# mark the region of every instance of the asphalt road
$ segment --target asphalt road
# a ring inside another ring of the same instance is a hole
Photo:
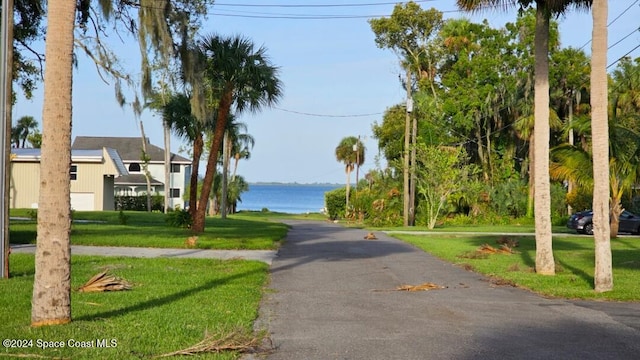
[[[437,259],[412,246],[392,238],[383,233],[376,233],[378,240],[364,240],[367,231],[340,227],[331,223],[291,221],[292,228],[271,267],[272,279],[264,300],[256,327],[268,330],[276,350],[265,358],[274,360],[321,359],[462,359],[640,359],[640,303],[617,303],[547,299],[521,289],[493,284],[486,278]],[[440,285],[442,289],[416,292],[394,291],[399,285],[416,285],[429,282]]]

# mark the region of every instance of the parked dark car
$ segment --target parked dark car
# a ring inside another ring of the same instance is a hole
[[[567,225],[568,228],[574,229],[579,233],[591,235],[593,234],[593,210],[587,210],[573,214],[569,219]],[[619,232],[626,233],[640,234],[640,216],[634,214],[625,210],[620,214],[619,225]]]

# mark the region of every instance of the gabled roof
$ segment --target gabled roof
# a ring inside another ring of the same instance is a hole
[[[114,185],[119,186],[137,186],[146,185],[146,180],[145,175],[141,174],[130,174],[126,175],[117,177],[114,181]],[[165,184],[151,177],[150,180],[152,186],[161,186]]]
[[[71,161],[74,163],[103,163],[109,166],[103,169],[105,173],[117,176],[128,175],[128,172],[116,150],[108,148],[104,148],[102,149],[93,149],[71,150]],[[37,148],[12,148],[11,151],[12,155],[11,162],[40,162],[41,158],[41,149]]]
[[[72,149],[76,150],[85,149],[93,149],[105,147],[114,149],[117,151],[124,162],[141,162],[142,142],[140,137],[103,137],[77,136],[73,142]],[[150,143],[147,137],[147,154],[152,162],[157,162],[164,163],[164,150]],[[191,164],[191,161],[177,154],[171,153],[171,162],[179,164]]]

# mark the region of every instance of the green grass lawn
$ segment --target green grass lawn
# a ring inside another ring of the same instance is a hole
[[[31,354],[56,358],[81,359],[133,359],[146,358],[187,348],[203,340],[206,334],[227,334],[239,329],[250,333],[257,314],[260,298],[267,279],[268,265],[254,261],[198,259],[135,259],[129,258],[73,256],[72,261],[72,320],[70,324],[36,328],[30,327],[30,315],[32,288],[34,277],[34,255],[14,254],[11,258],[11,279],[0,281],[0,319],[3,339],[32,339],[32,345],[27,348],[0,348],[0,358]],[[103,269],[110,269],[111,273],[132,283],[132,290],[115,292],[83,293],[74,290]],[[220,359],[233,359],[238,357],[237,353],[203,354],[195,358]],[[49,349],[38,348],[43,342],[63,342],[64,347]],[[94,342],[90,348],[70,347],[80,344],[73,341]],[[97,343],[105,339],[111,347],[98,348]]]
[[[124,212],[127,218],[126,224],[121,224],[118,211],[103,211],[99,212],[75,212],[71,236],[71,244],[77,245],[151,247],[164,248],[180,248],[185,247],[185,240],[192,235],[191,230],[172,227],[166,224],[166,215],[159,213],[133,212]],[[207,219],[205,233],[198,235],[198,248],[205,249],[276,249],[288,231],[288,227],[267,217],[240,215],[233,215],[224,220],[216,217]],[[35,243],[36,237],[36,220],[12,220],[10,224],[10,241],[14,244],[22,244]],[[11,210],[11,217],[28,217],[29,210]]]
[[[533,236],[511,236],[507,237],[519,241],[519,247],[515,248],[518,253],[509,255],[503,254],[492,254],[485,257],[476,256],[475,251],[484,243],[497,248],[501,246],[495,242],[502,236],[480,235],[475,236],[446,234],[414,235],[395,234],[395,236],[449,262],[455,263],[483,274],[506,280],[520,287],[528,289],[547,296],[574,299],[589,299],[627,301],[640,301],[640,237],[625,237],[611,240],[614,280],[614,291],[598,294],[593,291],[594,255],[594,247],[593,238],[589,236],[566,236],[553,238],[553,245],[556,268],[556,276],[543,276],[535,274],[535,240]]]

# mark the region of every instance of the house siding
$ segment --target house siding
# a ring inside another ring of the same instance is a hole
[[[10,196],[10,208],[32,208],[37,207],[39,190],[40,167],[38,162],[31,163],[21,162],[20,164],[12,163],[11,167]]]
[[[113,193],[114,185],[114,176],[119,174],[113,160],[103,148],[102,156],[94,154],[90,155],[72,156],[72,164],[75,168],[76,179],[70,182],[71,199],[93,199],[91,210],[115,210]],[[40,173],[40,164],[39,153],[32,152],[32,154],[21,158],[17,156],[11,163],[10,202],[10,208],[37,208],[38,201]]]

